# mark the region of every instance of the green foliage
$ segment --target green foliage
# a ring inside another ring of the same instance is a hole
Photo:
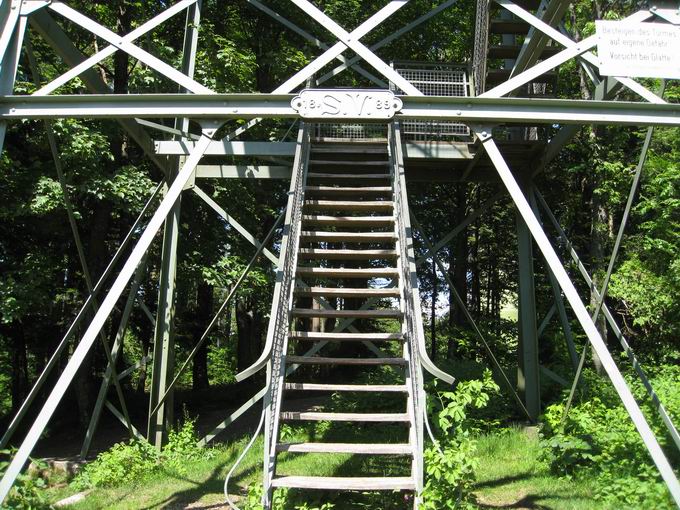
[[[96,460],[86,465],[76,477],[73,482],[74,488],[83,489],[95,487],[111,487],[138,482],[161,469],[170,470],[178,474],[186,474],[189,462],[214,455],[214,451],[199,447],[193,420],[186,419],[179,429],[168,432],[168,441],[160,453],[152,445],[145,441],[136,439],[116,444],[110,449],[98,455]]]
[[[76,488],[83,489],[94,487],[110,487],[122,484],[129,484],[139,480],[157,469],[159,458],[157,452],[153,446],[146,441],[138,440],[131,440],[125,443],[118,443],[108,450],[99,454],[96,460],[86,465],[76,477],[73,483]]]
[[[45,495],[45,489],[47,486],[47,481],[43,478],[42,473],[46,470],[47,466],[43,464],[34,462],[36,469],[27,474],[23,473],[19,475],[2,508],[14,510],[48,510],[54,508],[49,503]],[[7,461],[0,461],[0,477],[4,476],[6,470],[9,464]],[[11,456],[12,452],[4,450],[0,452],[0,458],[7,458]]]
[[[471,409],[483,409],[489,402],[490,394],[498,392],[500,387],[493,381],[491,370],[486,370],[482,380],[473,380],[460,382],[454,391],[438,392],[441,408],[438,414],[438,426],[444,437],[425,451],[425,466],[427,478],[423,494],[424,501],[423,508],[427,510],[466,508],[474,508],[471,492],[473,487],[478,460],[476,456],[476,442],[472,436],[476,428],[468,416]]]
[[[613,505],[623,505],[627,507],[672,508],[670,497],[651,460],[633,423],[608,382],[591,373],[587,373],[584,392],[586,399],[572,407],[563,422],[565,403],[553,404],[547,408],[543,420],[545,425],[542,438],[543,456],[556,474],[569,478],[593,478],[597,481],[596,498]],[[677,382],[680,377],[680,367],[668,366],[657,372],[652,382],[661,400],[673,416],[680,412],[680,397],[677,391]],[[665,440],[666,433],[651,404],[647,400],[644,409],[658,438]],[[639,398],[645,393],[639,382],[629,383]]]

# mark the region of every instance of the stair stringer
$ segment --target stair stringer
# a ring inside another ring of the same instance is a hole
[[[270,351],[270,356],[267,365],[267,377],[268,385],[263,404],[265,413],[263,491],[263,506],[265,510],[271,510],[273,492],[272,479],[276,470],[276,444],[279,426],[280,412],[286,367],[286,357],[289,327],[293,302],[293,293],[296,283],[295,275],[301,231],[301,223],[304,200],[304,194],[310,151],[310,141],[309,128],[306,123],[301,123],[297,139],[297,146],[294,162],[280,254],[266,343],[265,352]]]
[[[414,509],[418,509],[422,501],[422,493],[424,486],[424,462],[423,458],[426,403],[423,369],[449,384],[453,384],[455,380],[452,376],[438,369],[430,359],[426,350],[421,306],[413,245],[413,238],[405,179],[405,171],[399,124],[395,121],[389,126],[389,151],[394,188],[394,201],[395,227],[397,235],[398,259],[398,267],[400,271],[401,310],[403,314],[402,331],[405,339],[404,348],[404,356],[407,361],[407,376],[406,381],[409,398],[409,413],[412,413],[411,442],[414,450],[412,474],[416,488],[416,496],[414,500]]]

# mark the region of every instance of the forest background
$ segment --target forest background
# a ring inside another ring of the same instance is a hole
[[[0,167],[0,429],[10,421],[88,294],[42,122],[11,123]],[[606,302],[644,365],[674,382],[680,357],[680,191],[678,187],[680,140],[676,129],[656,129]],[[113,121],[80,119],[54,122],[58,147],[92,276],[99,276],[162,175]],[[627,127],[585,127],[535,181],[598,285],[605,271],[646,130]],[[196,80],[219,92],[268,92],[306,64],[317,49],[244,1],[204,0]],[[491,340],[496,355],[509,372],[515,368],[517,271],[516,212],[507,199],[502,199],[439,252],[460,294]],[[179,365],[187,356],[252,255],[253,247],[195,196],[187,193],[182,201],[176,308],[176,360]],[[177,406],[195,414],[205,401],[233,401],[234,374],[252,363],[263,346],[273,287],[273,269],[262,258],[181,380]],[[481,366],[489,363],[434,264],[425,264],[419,274],[430,356],[444,366],[456,367],[465,360]],[[412,60],[471,64],[473,46],[475,2],[461,1],[421,27],[380,50],[385,61]],[[500,190],[500,183],[414,183],[409,188],[410,206],[430,237],[437,239]],[[264,238],[286,203],[286,181],[222,179],[202,182],[203,188],[257,238]],[[51,428],[81,430],[87,426],[106,361],[102,351],[96,349],[79,372]],[[73,1],[69,4],[123,35],[167,6],[165,1]],[[174,92],[172,85],[120,51],[96,68],[115,93]],[[594,33],[594,20],[623,18],[642,6],[635,1],[578,0],[569,7],[566,26],[576,40]],[[179,68],[184,26],[184,16],[177,16],[139,41],[142,47]],[[149,353],[153,344],[153,327],[138,306],[131,317],[119,369],[130,366]],[[569,379],[572,371],[558,320],[552,321],[540,340],[540,363]],[[383,4],[377,1],[331,0],[320,2],[326,13],[353,28]],[[558,69],[558,97],[593,98],[584,73],[572,62]],[[367,38],[375,42],[434,6],[434,1],[413,0]],[[149,254],[147,275],[140,288],[140,298],[153,314],[157,306],[160,246],[158,238]],[[60,75],[66,66],[35,33],[30,35],[43,83]],[[132,402],[132,415],[145,413],[150,374],[143,367],[122,383]],[[538,321],[549,311],[553,297],[542,260],[535,258]],[[244,139],[282,139],[291,122],[268,121],[250,131]],[[65,27],[79,50],[95,52],[103,43],[67,22]],[[321,33],[308,17],[279,0],[270,3],[312,33]],[[26,58],[21,59],[15,93],[30,93],[36,89]],[[544,395],[544,405],[562,402],[563,388],[552,385]],[[365,85],[358,77],[345,72],[329,85]],[[87,93],[82,81],[74,80],[59,91],[70,94]],[[677,103],[680,89],[673,81],[666,86],[665,99]],[[603,321],[598,323],[612,350],[618,353],[617,342]],[[105,331],[110,338],[114,336],[119,309]],[[579,282],[580,294],[593,302],[588,288]],[[628,92],[621,91],[619,99],[638,100]],[[584,336],[576,334],[577,344],[584,345]]]

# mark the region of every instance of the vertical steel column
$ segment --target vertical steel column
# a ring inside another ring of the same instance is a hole
[[[518,351],[518,364],[517,381],[518,389],[523,396],[526,407],[532,421],[536,421],[540,413],[540,368],[538,356],[538,341],[535,294],[533,245],[532,237],[524,220],[518,212],[516,216],[516,224],[518,244],[519,283],[518,292],[519,318],[518,323],[519,334]],[[524,182],[522,188],[525,192],[531,188]]]
[[[556,307],[565,337],[568,352],[573,368],[577,369],[579,362],[579,357],[576,348],[571,327],[562,295],[559,285],[551,269],[547,268],[547,273],[551,286]],[[529,194],[529,201],[535,216],[541,221],[541,217],[536,200],[536,189],[533,185]]]
[[[0,22],[2,25],[0,28],[0,94],[5,95],[9,95],[13,92],[17,68],[22,48],[22,43],[24,38],[26,26],[26,17],[20,16],[21,0],[5,0],[0,2]],[[0,154],[2,153],[7,129],[7,122],[0,122]]]
[[[175,292],[181,200],[177,200],[165,223],[156,322],[154,342],[152,384],[150,395],[147,439],[160,449],[162,445],[168,428],[173,425],[174,390],[167,385],[173,379],[174,369],[174,338]],[[183,57],[182,72],[192,79],[194,74],[202,2],[200,0],[187,10]],[[183,158],[179,158],[174,166],[168,179],[169,185],[174,180],[183,162]],[[176,119],[175,128],[188,133],[189,123],[188,119]],[[167,391],[168,395],[162,403],[159,400]],[[187,92],[183,88],[180,92]]]

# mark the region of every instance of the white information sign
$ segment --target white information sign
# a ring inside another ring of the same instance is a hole
[[[622,21],[596,21],[596,31],[598,39],[598,56],[600,63],[600,74],[605,76],[676,78],[680,78],[680,27],[663,23],[637,23]]]
[[[324,89],[306,89],[291,100],[291,106],[304,118],[324,120],[336,119],[353,120],[384,120],[393,118],[394,114],[402,108],[402,101],[389,90]]]

